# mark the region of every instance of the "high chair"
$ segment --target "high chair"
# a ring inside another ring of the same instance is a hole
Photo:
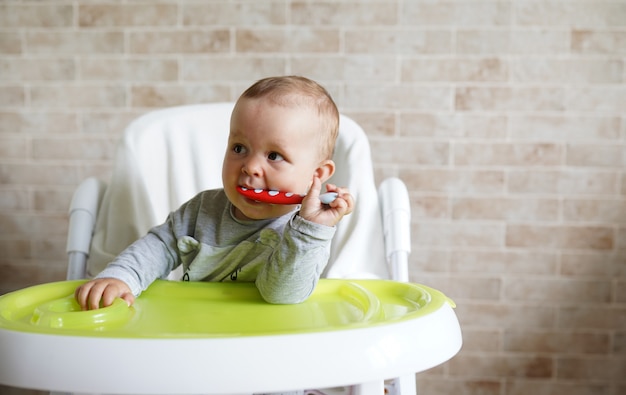
[[[330,332],[315,333],[315,339],[325,339],[319,345],[314,342],[295,343],[299,337],[292,335],[262,337],[262,343],[255,343],[254,337],[243,339],[246,351],[268,350],[275,340],[277,347],[302,347],[302,360],[292,362],[303,367],[303,375],[313,375],[325,365],[313,355],[321,348],[328,347],[328,360],[344,361],[341,351],[333,352],[333,346],[358,353],[367,348],[367,342],[377,342],[394,351],[388,356],[382,351],[380,373],[390,375],[361,382],[341,382],[340,376],[359,377],[359,364],[344,362],[319,379],[320,384],[353,384],[346,390],[353,394],[391,394],[412,395],[416,393],[414,372],[432,367],[452,357],[461,347],[460,329],[449,300],[434,290],[421,291],[415,288],[406,288],[416,299],[400,306],[393,304],[385,305],[386,295],[378,301],[370,295],[388,289],[361,279],[388,279],[403,283],[408,282],[408,255],[410,251],[410,208],[407,190],[401,180],[395,178],[385,179],[377,190],[374,180],[369,144],[365,133],[351,118],[341,115],[340,131],[333,157],[337,170],[329,182],[349,188],[356,201],[354,211],[339,223],[333,240],[329,263],[323,274],[323,278],[355,280],[339,290],[368,313],[374,328],[361,327],[353,333],[334,340]],[[98,273],[112,258],[154,226],[162,222],[168,214],[201,190],[221,187],[221,165],[226,146],[233,103],[216,103],[176,107],[154,111],[138,118],[128,126],[118,147],[111,181],[108,185],[94,178],[87,179],[76,190],[70,207],[70,223],[67,248],[69,260],[67,280],[86,279]],[[298,382],[292,373],[285,372],[286,387],[264,381],[261,374],[272,366],[259,366],[261,373],[238,371],[238,383],[259,381],[259,390],[296,390],[290,386]],[[378,323],[386,315],[403,314],[404,310],[426,315],[423,325],[397,318],[398,331],[408,346],[386,333]],[[147,356],[161,348],[157,339],[133,339],[123,343],[129,347],[144,347]],[[415,353],[424,352],[423,361],[416,363],[402,349],[412,350],[411,335],[417,340],[430,337]],[[154,386],[145,388],[134,385],[130,387],[106,387],[117,393],[152,393]],[[394,354],[398,360],[385,361],[389,366],[411,366],[413,370],[395,377],[382,361]],[[215,393],[207,371],[206,390],[200,391],[195,384],[181,387],[184,393]],[[209,354],[222,347],[242,351],[229,337],[211,344]],[[431,314],[428,304],[438,298],[444,301],[440,321]],[[190,353],[205,346],[172,341],[166,344],[190,348]],[[320,289],[335,289],[335,283],[322,280]],[[349,339],[360,338],[365,344],[346,345]],[[154,289],[164,289],[167,285],[159,282]],[[181,274],[173,273],[169,279],[179,279]],[[185,380],[175,375],[170,380]],[[189,362],[167,360],[175,364]],[[73,339],[81,344],[87,340]],[[194,363],[204,363],[204,357]],[[57,337],[61,343],[68,339]],[[232,388],[220,387],[223,392]]]

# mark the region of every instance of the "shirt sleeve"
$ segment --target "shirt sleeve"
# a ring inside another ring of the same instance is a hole
[[[175,260],[167,246],[156,234],[151,232],[133,243],[125,250],[121,253],[101,272],[95,278],[112,277],[124,281],[129,287],[134,295],[137,296],[158,278],[163,278],[173,269]]]
[[[154,227],[144,236],[133,243],[123,251],[98,274],[95,278],[112,277],[124,281],[129,287],[134,295],[137,296],[158,278],[166,278],[181,262],[177,244],[178,234],[191,234],[199,209],[201,200],[198,196],[182,205],[179,209],[171,213],[163,224]]]
[[[277,304],[293,304],[303,302],[310,296],[318,282],[322,272],[329,260],[331,242],[336,228],[317,224],[306,220],[296,214],[290,220],[285,228],[280,241],[264,267],[260,270],[255,283],[261,295],[267,302]]]

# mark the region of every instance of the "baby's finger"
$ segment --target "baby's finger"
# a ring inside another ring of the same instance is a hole
[[[315,176],[314,175],[312,183],[303,201],[307,201],[312,200],[319,200],[319,198],[321,190],[321,182],[319,178]]]
[[[91,288],[88,297],[87,301],[87,305],[90,310],[97,310],[100,306],[100,301],[102,300],[102,296],[106,287],[106,283],[101,282],[97,282]]]
[[[126,301],[127,305],[130,306],[134,303],[134,299],[135,299],[133,294],[129,292],[122,294],[121,297],[122,299]]]
[[[88,282],[78,287],[75,291],[75,298],[82,310],[87,310],[88,306],[87,301],[89,296],[90,290],[93,285],[93,283],[92,282]]]
[[[115,299],[122,295],[119,295],[119,291],[117,287],[113,285],[108,285],[103,291],[101,300],[102,302],[102,306],[105,307],[112,305]]]
[[[354,201],[352,195],[348,193],[341,193],[335,201],[330,206],[334,209],[340,211],[342,215],[346,215],[351,213],[354,205]]]

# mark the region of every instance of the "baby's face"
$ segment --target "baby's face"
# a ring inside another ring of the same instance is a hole
[[[235,216],[240,219],[262,219],[278,217],[293,210],[294,206],[275,205],[257,202],[244,197],[237,192],[237,186],[256,189],[266,189],[305,194],[310,186],[314,175],[322,160],[320,156],[320,134],[321,123],[315,110],[307,106],[283,106],[275,104],[264,98],[258,99],[240,99],[232,113],[228,144],[223,163],[222,179],[226,195],[235,207]]]

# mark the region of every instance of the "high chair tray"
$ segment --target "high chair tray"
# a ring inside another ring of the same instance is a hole
[[[422,285],[381,280],[321,280],[310,298],[303,303],[291,305],[274,305],[264,302],[253,283],[233,283],[171,282],[158,280],[154,283],[129,307],[119,298],[111,307],[81,312],[72,294],[81,281],[66,281],[35,286],[0,296],[0,384],[63,391],[113,393],[232,393],[280,391],[299,388],[341,385],[379,378],[386,378],[427,369],[449,359],[460,349],[461,336],[452,301],[440,292]]]

